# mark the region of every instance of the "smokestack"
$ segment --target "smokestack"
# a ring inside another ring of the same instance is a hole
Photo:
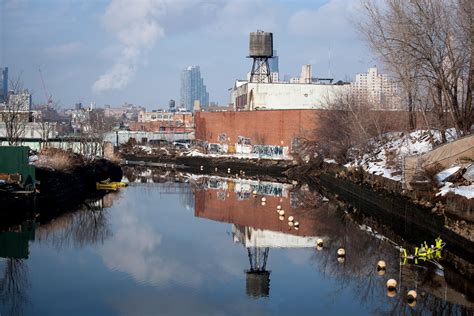
[[[312,68],[310,64],[306,64],[302,66],[302,68],[299,83],[311,83],[312,73]]]

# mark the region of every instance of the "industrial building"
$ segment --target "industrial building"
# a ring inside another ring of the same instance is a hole
[[[231,103],[236,111],[247,110],[294,109],[323,109],[327,108],[328,104],[341,94],[349,91],[349,84],[334,84],[318,82],[319,83],[263,83],[243,82],[241,81],[236,83],[231,92]]]
[[[313,78],[311,65],[303,65],[300,77],[294,78],[289,82],[283,82],[279,80],[279,72],[278,57],[273,49],[273,34],[268,32],[260,31],[250,33],[249,44],[249,58],[253,59],[252,67],[246,81],[240,80],[236,81],[230,93],[230,103],[235,111],[270,110],[323,109],[339,95],[350,91],[349,84],[342,82],[334,84],[332,79],[328,78]]]
[[[194,131],[194,118],[192,112],[184,111],[173,112],[157,111],[147,112],[143,111],[138,114],[138,122],[129,122],[129,129],[132,131],[161,132],[170,132],[181,133]]]
[[[291,159],[291,154],[297,151],[302,139],[312,139],[315,135],[314,131],[317,126],[319,117],[323,111],[319,110],[301,110],[240,111],[216,112],[195,112],[196,139],[207,144],[209,151],[222,154],[236,154],[251,158]]]

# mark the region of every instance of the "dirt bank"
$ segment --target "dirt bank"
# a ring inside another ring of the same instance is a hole
[[[37,206],[43,208],[46,206],[58,207],[77,203],[96,191],[96,182],[107,179],[114,181],[120,181],[122,177],[122,171],[119,165],[104,159],[100,159],[82,165],[76,166],[70,170],[64,171],[60,171],[44,168],[36,168],[36,177],[39,182],[37,188],[39,192],[37,194]]]

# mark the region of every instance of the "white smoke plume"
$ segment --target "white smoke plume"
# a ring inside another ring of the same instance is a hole
[[[112,67],[109,69],[95,81],[92,88],[94,92],[100,92],[124,88],[129,82],[134,75],[137,67],[144,52],[153,46],[158,39],[164,36],[164,31],[157,21],[157,20],[164,12],[167,7],[167,0],[112,0],[108,6],[103,18],[103,22],[107,30],[116,36],[121,45],[121,49]]]

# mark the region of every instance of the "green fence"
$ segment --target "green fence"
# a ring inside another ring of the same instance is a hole
[[[34,188],[36,183],[35,174],[35,167],[29,164],[28,154],[29,152],[29,147],[21,146],[0,146],[0,173],[13,174],[21,173],[21,184],[24,187]]]

